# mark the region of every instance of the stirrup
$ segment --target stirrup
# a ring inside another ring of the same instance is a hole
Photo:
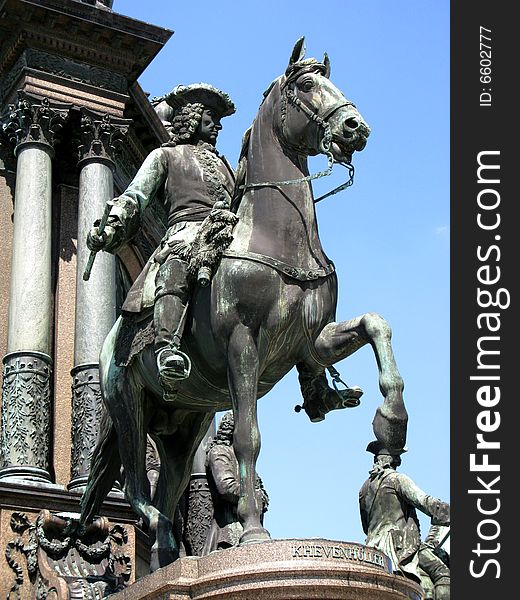
[[[182,380],[188,378],[191,372],[192,363],[187,354],[179,350],[175,350],[167,346],[157,352],[156,361],[157,367],[161,380],[163,380],[167,383]],[[160,361],[162,354],[166,351],[171,352],[183,359],[184,363],[184,371],[180,374],[171,372],[172,370],[161,366]]]
[[[332,378],[332,382],[334,390],[339,398],[340,403],[337,408],[351,408],[359,406],[361,397],[363,394],[363,390],[357,386],[350,387],[342,380],[338,371],[334,367],[330,366],[328,370]],[[345,386],[344,389],[339,389],[338,384]]]
[[[297,405],[293,408],[298,414],[303,408],[312,422],[320,422],[324,420],[326,414],[332,410],[357,407],[360,403],[360,399],[363,394],[363,390],[357,386],[349,387],[341,378],[339,373],[333,366],[327,367],[327,369],[331,375],[333,388],[326,384],[326,392],[322,395],[310,395],[310,397],[304,397],[304,401],[302,405]],[[340,383],[345,389],[337,387]]]

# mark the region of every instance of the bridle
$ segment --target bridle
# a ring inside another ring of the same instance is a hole
[[[293,71],[282,84],[281,109],[281,127],[283,139],[279,140],[285,148],[298,154],[308,154],[308,148],[287,142],[287,130],[286,119],[288,103],[294,104],[306,115],[309,120],[315,122],[323,131],[319,145],[319,151],[327,156],[328,164],[325,170],[301,178],[274,182],[270,181],[245,184],[239,187],[245,191],[249,189],[290,185],[311,181],[331,174],[335,161],[349,171],[349,180],[313,201],[316,203],[353,185],[354,179],[354,166],[350,163],[344,163],[335,160],[330,149],[331,144],[334,138],[328,120],[340,108],[351,106],[355,107],[354,103],[347,100],[340,101],[330,107],[321,115],[316,107],[309,106],[298,97],[294,90],[294,86],[296,79],[306,72],[315,72],[316,68],[320,66],[315,64],[309,67]]]

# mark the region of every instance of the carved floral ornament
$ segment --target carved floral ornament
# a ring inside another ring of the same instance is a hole
[[[7,138],[11,144],[16,147],[23,143],[41,143],[53,147],[57,140],[58,135],[67,120],[71,105],[62,104],[58,106],[50,103],[48,98],[41,99],[30,96],[19,89],[17,93],[17,103],[8,105],[8,112],[3,116],[1,128],[3,136]]]
[[[81,135],[78,146],[80,160],[92,158],[101,158],[113,161],[120,152],[123,140],[128,130],[131,120],[125,119],[117,119],[107,114],[101,115],[82,108],[80,127],[81,131]]]
[[[0,468],[16,465],[31,465],[46,470],[48,466],[50,406],[50,385],[51,373],[50,360],[45,354],[13,353],[4,357],[3,389],[2,434],[0,452]]]
[[[97,365],[81,365],[72,370],[73,380],[72,390],[73,398],[73,405],[71,459],[72,479],[87,475],[93,450],[96,443],[103,407],[99,382],[99,370]]]
[[[99,518],[90,526],[89,530],[82,532],[75,528],[73,521],[44,509],[33,522],[24,512],[13,512],[10,521],[10,529],[18,536],[8,542],[5,548],[5,559],[12,572],[12,585],[8,595],[9,600],[21,599],[26,597],[27,584],[35,590],[37,600],[55,596],[57,589],[69,588],[63,597],[100,598],[123,589],[129,581],[131,574],[131,559],[125,552],[128,541],[128,535],[125,528],[117,524],[111,527],[105,518]],[[28,581],[24,578],[27,571]]]

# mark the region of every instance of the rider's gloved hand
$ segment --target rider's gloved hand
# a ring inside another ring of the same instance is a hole
[[[86,242],[89,249],[96,252],[106,248],[110,246],[113,240],[115,233],[115,228],[110,225],[106,225],[103,232],[100,235],[98,226],[93,226],[88,234]]]

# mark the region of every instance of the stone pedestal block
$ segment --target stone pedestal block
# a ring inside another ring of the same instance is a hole
[[[276,540],[213,552],[209,556],[182,558],[127,587],[124,591],[111,596],[111,600],[199,600],[208,599],[217,600],[313,600],[422,600],[422,589],[418,584],[392,573],[390,559],[380,552],[359,544],[319,539]]]
[[[0,483],[0,554],[0,598],[31,600],[35,598],[46,598],[56,600],[70,600],[74,598],[101,598],[103,589],[115,588],[119,585],[130,584],[137,578],[149,572],[149,543],[145,534],[136,526],[134,513],[121,495],[112,494],[105,502],[102,509],[104,517],[97,521],[106,525],[98,538],[78,540],[67,536],[63,529],[63,520],[71,517],[78,518],[80,495],[51,484],[45,486],[36,482],[11,482],[4,479]],[[108,541],[113,549],[112,555],[101,556]],[[107,571],[115,574],[119,581],[107,577]],[[54,511],[45,510],[51,505]]]

